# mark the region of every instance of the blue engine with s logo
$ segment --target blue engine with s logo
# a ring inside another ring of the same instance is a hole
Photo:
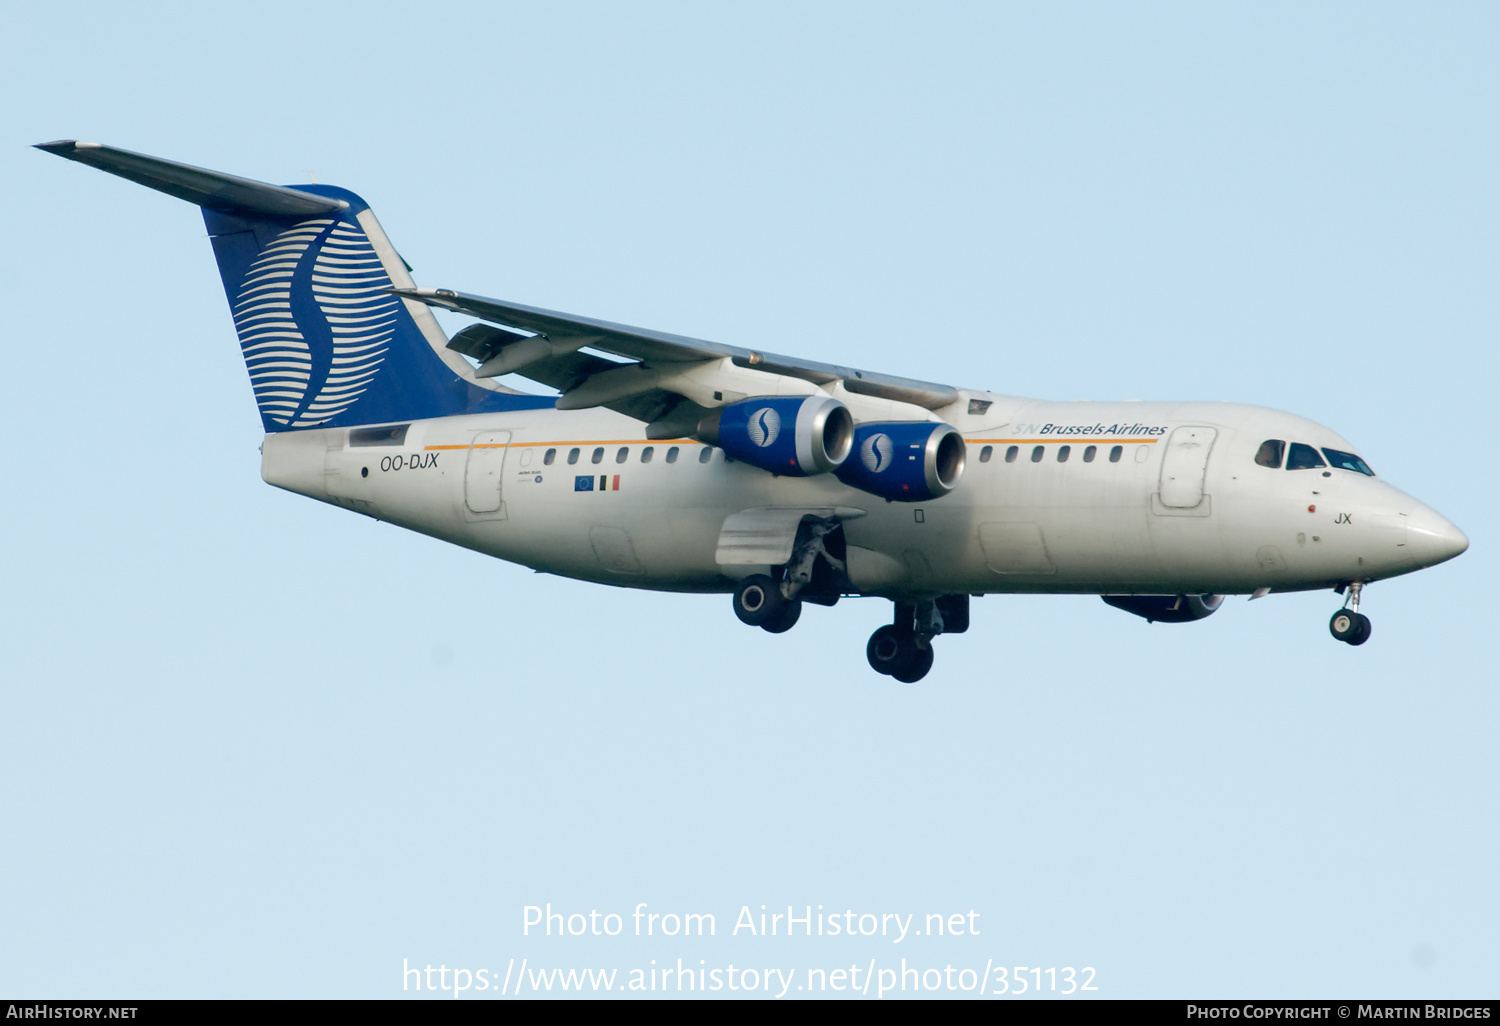
[[[839,479],[852,486],[892,501],[925,501],[946,495],[957,486],[965,466],[966,448],[963,438],[953,427],[944,422],[906,422],[862,423],[855,428],[851,455],[836,472]]]
[[[757,397],[730,403],[704,418],[698,426],[698,437],[722,448],[733,458],[771,472],[791,476],[808,476],[836,470],[849,458],[854,434],[854,420],[845,405],[826,395]]]

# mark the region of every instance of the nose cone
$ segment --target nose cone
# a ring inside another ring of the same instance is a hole
[[[1425,506],[1419,506],[1408,515],[1408,546],[1420,567],[1428,567],[1448,560],[1464,552],[1468,548],[1469,540],[1463,532],[1435,511]]]

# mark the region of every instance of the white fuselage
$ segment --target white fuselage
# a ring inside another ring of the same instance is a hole
[[[783,507],[839,511],[848,547],[848,575],[856,592],[894,596],[1006,592],[1173,594],[1303,590],[1390,577],[1446,560],[1467,546],[1463,534],[1428,507],[1376,477],[1337,468],[1273,469],[1255,463],[1258,447],[1269,438],[1353,452],[1334,432],[1301,417],[1263,408],[1217,403],[1054,403],[967,392],[989,404],[983,413],[948,417],[967,442],[967,468],[953,493],[926,502],[891,502],[845,485],[833,476],[777,477],[693,440],[647,440],[638,421],[600,409],[564,413],[552,409],[412,422],[400,444],[351,445],[349,428],[268,434],[263,449],[263,477],[272,484],[544,572],[620,586],[675,591],[727,592],[738,578],[765,567],[720,564],[716,556],[725,519],[743,510]]]

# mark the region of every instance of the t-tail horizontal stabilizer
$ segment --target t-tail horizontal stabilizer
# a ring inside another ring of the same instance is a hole
[[[228,214],[271,217],[306,217],[346,210],[351,206],[347,201],[225,174],[90,142],[64,140],[35,145],[39,149],[91,166],[205,208]]]
[[[65,140],[37,145],[39,149],[94,167],[201,206],[264,426],[267,432],[374,424],[553,405],[553,400],[516,394],[487,382],[481,387],[465,359],[447,348],[448,340],[426,306],[393,293],[416,285],[364,200],[350,191],[328,185],[278,186],[92,143]]]

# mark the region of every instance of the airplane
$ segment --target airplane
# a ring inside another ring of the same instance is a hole
[[[64,140],[37,147],[200,206],[264,427],[261,476],[269,484],[530,568],[584,581],[658,591],[729,594],[739,620],[774,634],[792,629],[806,604],[829,606],[848,596],[889,599],[894,615],[866,643],[871,669],[910,684],[932,668],[934,639],[969,629],[970,598],[990,594],[1099,594],[1107,604],[1155,623],[1190,623],[1216,613],[1227,596],[1332,589],[1344,598],[1329,624],[1333,638],[1358,647],[1372,634],[1359,602],[1365,585],[1435,565],[1465,552],[1469,539],[1437,512],[1379,478],[1349,442],[1314,421],[1268,408],[1215,402],[1047,402],[831,365],[436,288],[418,287],[365,201],[349,190],[320,184],[277,186],[88,142]],[[448,338],[431,308],[464,314],[475,322]],[[499,383],[517,374],[557,394],[529,394]]]

